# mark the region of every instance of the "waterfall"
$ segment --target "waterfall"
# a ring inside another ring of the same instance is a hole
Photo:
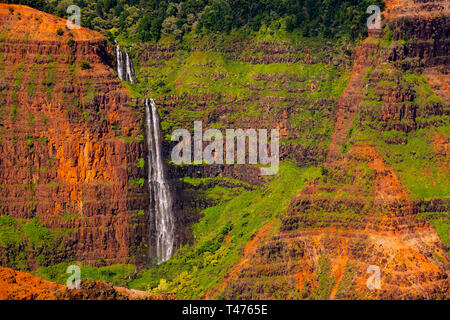
[[[116,47],[116,51],[117,69],[119,79],[125,81],[132,83],[134,82],[135,76],[134,68],[132,60],[129,55],[126,48],[125,49],[125,54],[121,49],[120,47],[117,43]]]
[[[173,203],[165,173],[162,156],[160,124],[159,117],[154,100],[152,99],[145,99],[145,108],[146,118],[148,153],[148,164],[149,169],[148,182],[150,193],[150,200],[154,200],[149,203],[154,206],[151,211],[153,215],[152,220],[154,225],[155,235],[156,253],[158,264],[168,260],[172,256],[174,248],[174,219],[172,213],[172,203]]]
[[[116,52],[117,68],[118,76],[120,80],[124,80],[123,73],[124,68],[123,59],[123,55],[119,45],[117,45],[116,48]]]
[[[133,63],[131,58],[130,58],[126,48],[125,47],[126,65],[126,81],[133,83],[135,78],[134,69]]]

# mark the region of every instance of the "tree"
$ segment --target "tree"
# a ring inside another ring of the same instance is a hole
[[[162,29],[161,31],[164,36],[168,36],[172,35],[177,39],[181,38],[182,33],[183,32],[179,29],[177,24],[178,20],[175,16],[171,16],[167,18],[166,18],[162,24]]]

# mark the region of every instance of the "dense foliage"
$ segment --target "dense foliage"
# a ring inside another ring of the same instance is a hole
[[[338,0],[183,0],[172,1],[152,0],[97,0],[93,1],[81,0],[8,0],[5,2],[26,4],[41,10],[49,12],[67,18],[66,8],[73,3],[81,8],[82,25],[102,32],[115,38],[119,35],[141,41],[159,40],[162,36],[172,36],[179,40],[187,33],[229,32],[233,30],[244,28],[253,31],[258,31],[261,27],[268,26],[272,29],[283,29],[289,32],[296,30],[306,37],[313,37],[320,36],[328,38],[333,38],[345,36],[354,39],[366,33],[367,7],[374,4],[384,7],[383,0],[352,0],[348,1]]]

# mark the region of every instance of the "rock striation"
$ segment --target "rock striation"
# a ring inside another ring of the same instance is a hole
[[[147,168],[137,164],[147,154],[143,134],[143,111],[138,108],[118,79],[113,69],[113,50],[101,34],[84,28],[68,30],[64,20],[25,6],[0,4],[0,186],[0,215],[12,216],[20,224],[36,217],[42,226],[56,232],[53,236],[57,247],[45,252],[43,264],[71,259],[81,259],[91,262],[98,261],[144,263],[147,259],[147,228],[145,208],[148,208],[148,190],[137,183],[139,178],[146,175]],[[7,265],[16,258],[16,251],[28,250],[0,244],[0,264]],[[28,268],[37,266],[36,256],[43,253],[36,249],[26,252]]]

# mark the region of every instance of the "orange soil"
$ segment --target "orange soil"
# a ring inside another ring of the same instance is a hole
[[[229,235],[230,231],[225,237],[225,245],[228,246],[229,244]]]
[[[433,137],[433,141],[435,152],[440,155],[448,156],[450,152],[450,140],[447,138],[442,134],[437,134]]]
[[[365,273],[368,264],[375,263],[382,267],[382,282],[383,292],[375,291],[369,292],[367,297],[375,298],[380,294],[389,292],[400,297],[399,290],[406,290],[411,289],[412,294],[425,293],[432,294],[427,298],[432,298],[433,291],[427,291],[430,284],[429,280],[417,281],[421,277],[428,277],[434,281],[442,274],[442,269],[435,262],[430,253],[438,255],[442,260],[444,265],[448,265],[448,260],[436,244],[440,242],[435,230],[427,226],[423,227],[414,225],[414,220],[407,220],[415,230],[408,228],[402,228],[397,220],[402,217],[396,217],[393,211],[381,217],[381,226],[385,226],[380,230],[376,231],[370,229],[369,224],[365,230],[356,230],[348,229],[338,234],[336,238],[338,245],[333,251],[332,258],[333,273],[336,277],[336,283],[332,289],[329,299],[335,298],[339,286],[343,279],[345,268],[348,263],[356,263],[360,265],[356,286],[358,293],[363,293],[367,291],[366,283],[367,277]],[[329,162],[335,161],[339,154],[340,148],[347,138],[347,133],[351,126],[362,91],[362,81],[369,65],[362,60],[364,51],[357,51],[356,58],[349,83],[343,93],[336,108],[337,118],[327,158]],[[383,200],[388,204],[408,200],[407,190],[402,186],[393,169],[388,166],[375,148],[369,145],[362,145],[353,147],[349,153],[366,160],[368,164],[375,172],[374,193],[375,198]],[[327,250],[321,242],[324,234],[322,228],[315,230],[308,230],[303,234],[299,232],[299,237],[304,239],[307,245],[306,254],[301,260],[298,271],[295,275],[296,287],[302,292],[305,280],[315,279],[314,268],[309,268],[311,260],[316,261],[323,250]],[[418,7],[423,4],[415,5],[413,1],[399,0],[387,0],[387,8],[383,14],[389,19],[408,14],[417,14]],[[372,245],[367,246],[360,256],[366,258],[362,261],[350,251],[349,239],[367,236]],[[435,87],[448,96],[448,82],[443,74],[434,72],[431,76],[430,82],[434,81]],[[435,136],[435,147],[444,157],[448,155],[448,139],[442,136]],[[241,262],[245,267],[248,263],[244,258],[234,269],[223,285],[224,286],[243,269]],[[301,196],[307,196],[316,193],[317,187],[312,183],[302,190]],[[436,11],[428,12],[418,10],[420,15],[433,16]],[[315,286],[314,281],[309,281],[312,288]],[[444,280],[442,284],[448,286],[448,281]],[[446,1],[444,7],[448,7],[450,2]],[[400,284],[396,283],[396,279],[404,282]],[[371,257],[372,261],[366,261],[367,257]],[[439,4],[445,3],[437,0]]]
[[[450,177],[450,139],[439,133],[440,134],[436,134],[433,138],[433,143],[434,149],[437,155],[437,157],[440,161],[440,165],[439,170],[446,174]]]
[[[384,9],[383,15],[388,18],[392,18],[394,15],[394,9],[401,7],[405,2],[405,0],[385,0],[385,11]]]
[[[66,28],[67,20],[33,9],[28,6],[0,3],[0,21],[2,25],[6,26],[8,30],[5,36],[5,39],[21,40],[24,39],[30,40],[49,41],[62,40],[66,42],[69,40],[69,32]],[[69,30],[73,34],[73,38],[75,41],[92,40],[96,40],[105,38],[101,34],[95,31],[84,28]],[[57,36],[57,31],[60,27],[64,32],[63,36]],[[14,10],[13,15],[9,11],[9,7]]]
[[[311,263],[307,256],[306,255],[302,257],[301,261],[302,269],[295,273],[294,277],[296,281],[296,286],[301,294],[302,294],[305,282],[308,282],[314,286],[315,282],[314,281],[315,276],[315,272],[311,272],[310,268],[311,264]]]
[[[65,287],[59,284],[52,282],[50,282],[29,274],[13,270],[8,268],[0,267],[0,300],[56,300],[55,291],[65,289]]]
[[[342,250],[342,254],[338,257],[336,262],[334,265],[334,271],[336,278],[336,282],[334,287],[332,288],[329,299],[334,300],[336,294],[340,283],[341,283],[345,270],[348,260],[349,239],[345,239],[345,246]]]
[[[50,300],[67,299],[64,295],[64,293],[70,293],[66,287],[57,283],[44,280],[31,274],[26,273],[3,267],[0,267],[0,300]],[[113,287],[116,292],[131,300],[173,300],[174,296],[163,294],[161,295],[148,293],[148,292],[120,287]],[[91,288],[93,289],[83,289],[87,295],[94,293],[94,291],[99,289]],[[75,299],[76,295],[70,296],[69,294],[69,299]],[[80,290],[74,290],[75,293]]]
[[[367,145],[362,145],[360,146],[355,146],[351,151],[359,154],[365,158],[368,162],[369,167],[375,170],[376,175],[375,190],[374,190],[376,197],[386,200],[393,200],[408,199],[408,196],[404,188],[397,177],[393,169],[384,163],[384,160],[374,147]]]
[[[429,3],[424,2],[417,2],[413,0],[385,0],[386,6],[383,14],[387,19],[391,19],[403,16],[410,16],[410,15],[426,17],[438,16],[444,12],[448,12],[450,6],[450,2],[446,0],[437,0],[429,1]],[[428,7],[430,3],[436,7],[431,10],[423,10],[423,8]],[[437,5],[439,5],[439,9]]]

